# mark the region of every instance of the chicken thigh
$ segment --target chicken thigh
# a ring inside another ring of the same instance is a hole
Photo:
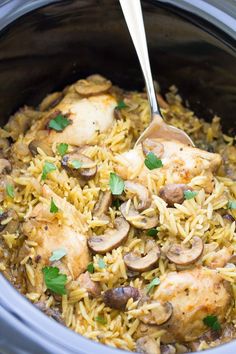
[[[161,340],[169,343],[175,341],[184,342],[193,341],[202,335],[207,329],[203,321],[206,316],[212,315],[217,316],[218,320],[221,324],[225,321],[225,316],[230,307],[232,298],[231,287],[229,283],[221,278],[216,271],[201,267],[189,270],[178,272],[172,272],[168,274],[162,279],[160,284],[154,294],[154,299],[163,302],[170,302],[173,308],[173,313],[170,319],[163,327],[167,330]]]
[[[193,177],[201,175],[203,173],[208,174],[209,180],[211,180],[213,176],[212,174],[217,170],[221,163],[221,158],[219,154],[211,153],[189,146],[183,144],[177,141],[172,141],[161,139],[146,139],[152,141],[153,150],[147,151],[141,144],[132,150],[126,152],[116,157],[117,164],[116,169],[117,172],[122,178],[131,180],[135,179],[147,186],[148,184],[148,176],[151,174],[164,177],[165,183],[189,183]],[[163,165],[162,167],[151,170],[146,167],[144,161],[149,152],[152,152],[161,160]]]
[[[43,195],[49,202],[52,197],[59,210],[58,213],[62,214],[60,218],[57,218],[56,214],[50,212],[50,204],[41,202],[37,204],[27,217],[25,222],[23,225],[23,231],[29,240],[37,243],[36,250],[37,257],[39,257],[38,268],[50,264],[49,259],[53,252],[54,251],[62,248],[66,250],[66,254],[61,260],[57,262],[56,266],[60,269],[61,272],[70,276],[75,279],[83,272],[85,271],[89,261],[89,254],[87,246],[87,240],[85,234],[87,227],[80,212],[73,206],[65,200],[59,197],[48,187],[44,185],[43,190]],[[41,272],[35,272],[38,277],[36,280],[36,287],[41,286],[42,278]]]

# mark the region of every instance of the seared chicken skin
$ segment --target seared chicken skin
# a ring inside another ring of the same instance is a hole
[[[194,340],[200,337],[207,329],[202,320],[207,316],[212,315],[216,315],[220,323],[225,322],[225,316],[231,305],[231,287],[229,283],[221,278],[216,271],[201,267],[195,269],[178,272],[172,272],[168,274],[162,279],[160,284],[154,294],[154,299],[163,302],[170,302],[173,308],[173,313],[169,321],[162,326],[168,330],[161,339],[165,342],[169,343],[175,341],[186,342]]]
[[[46,265],[50,265],[49,259],[53,251],[62,248],[66,250],[66,255],[59,261],[55,264],[60,270],[63,273],[69,275],[75,280],[86,268],[89,261],[89,252],[88,252],[86,236],[84,234],[87,229],[87,227],[83,220],[82,215],[69,203],[52,192],[49,187],[45,186],[43,188],[43,196],[48,199],[49,203],[42,203],[37,204],[30,214],[23,225],[23,231],[30,241],[37,242],[36,253],[39,259],[38,264],[39,268]],[[50,203],[51,197],[63,215],[62,221],[57,219],[56,214],[50,213]],[[37,277],[35,287],[42,287],[42,272],[39,271],[35,272]]]
[[[148,175],[152,174],[164,177],[166,183],[189,183],[193,177],[198,176],[204,173],[208,175],[211,182],[213,175],[212,173],[217,170],[221,163],[221,158],[219,154],[210,153],[190,146],[185,145],[177,141],[172,141],[161,139],[151,139],[158,143],[159,148],[158,155],[153,151],[154,154],[162,160],[163,167],[150,170],[144,165],[145,155],[141,144],[134,149],[117,156],[116,159],[117,162],[116,171],[122,178],[131,180],[134,179],[147,186],[148,184]]]

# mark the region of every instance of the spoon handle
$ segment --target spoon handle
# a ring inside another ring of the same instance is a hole
[[[131,37],[141,66],[145,81],[149,102],[150,103],[152,116],[153,116],[154,112],[162,117],[157,101],[153,81],[150,65],[149,57],[148,53],[146,37],[144,25],[141,5],[140,0],[120,0],[120,3]]]

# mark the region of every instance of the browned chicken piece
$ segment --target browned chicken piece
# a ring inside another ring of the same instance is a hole
[[[42,202],[35,206],[23,225],[23,231],[30,241],[37,242],[36,253],[39,259],[37,272],[35,272],[36,276],[35,284],[36,288],[41,288],[42,284],[42,272],[39,270],[46,265],[50,265],[50,261],[49,259],[54,251],[61,248],[66,249],[66,255],[59,261],[53,263],[53,265],[58,267],[62,273],[69,275],[75,280],[82,272],[84,272],[89,262],[89,254],[87,244],[87,240],[85,234],[86,230],[86,225],[79,211],[73,206],[65,200],[59,197],[51,191],[49,187],[45,186],[43,188],[43,196],[49,200],[53,197],[54,202],[59,209],[59,213],[63,213],[63,218],[58,219],[55,213],[50,213],[50,203],[48,204]]]
[[[90,142],[92,138],[97,131],[104,132],[112,126],[114,118],[114,109],[117,105],[117,102],[114,97],[106,93],[102,93],[95,96],[85,97],[80,96],[73,88],[73,85],[71,88],[60,102],[52,109],[43,113],[42,118],[34,123],[28,133],[26,134],[25,141],[29,143],[31,141],[36,138],[45,142],[52,143],[56,142],[59,143],[65,143],[76,146],[80,146]],[[63,131],[57,131],[48,128],[48,122],[59,114],[66,116],[70,123]]]
[[[80,275],[78,279],[79,281],[80,286],[85,289],[86,289],[89,295],[94,298],[94,297],[98,297],[101,293],[101,287],[99,283],[98,282],[94,282],[91,278],[89,273],[87,272],[85,272]]]
[[[123,179],[136,180],[144,185],[148,186],[148,175],[153,174],[159,176],[164,176],[165,183],[189,183],[193,177],[203,174],[203,173],[208,176],[209,184],[208,188],[210,191],[211,188],[213,173],[217,170],[221,163],[221,158],[219,154],[210,153],[191,146],[185,145],[177,141],[170,141],[162,139],[151,139],[153,144],[139,145],[134,149],[117,156],[116,159],[117,160],[116,171]],[[163,167],[151,170],[146,167],[144,163],[146,155],[152,151],[163,163]],[[147,146],[151,147],[149,151],[147,150]],[[155,140],[155,145],[153,142]]]
[[[163,302],[171,302],[173,309],[173,313],[169,321],[161,327],[167,330],[163,336],[162,341],[169,343],[176,341],[183,342],[193,341],[201,336],[201,335],[209,329],[204,325],[203,320],[206,316],[213,315],[217,316],[218,320],[221,324],[225,321],[226,314],[230,307],[232,299],[232,292],[230,283],[222,279],[220,275],[215,271],[201,267],[188,270],[178,272],[172,272],[168,274],[162,279],[160,284],[154,294],[154,299]]]

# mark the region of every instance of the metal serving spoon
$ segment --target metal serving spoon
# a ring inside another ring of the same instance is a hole
[[[166,123],[162,115],[157,101],[156,94],[153,82],[148,53],[147,44],[144,25],[140,0],[120,0],[120,2],[125,19],[139,60],[144,77],[151,110],[152,121],[136,142],[136,146],[142,142],[146,138],[164,138],[170,140],[176,140],[188,145],[194,146],[194,144],[189,136],[183,131]]]

